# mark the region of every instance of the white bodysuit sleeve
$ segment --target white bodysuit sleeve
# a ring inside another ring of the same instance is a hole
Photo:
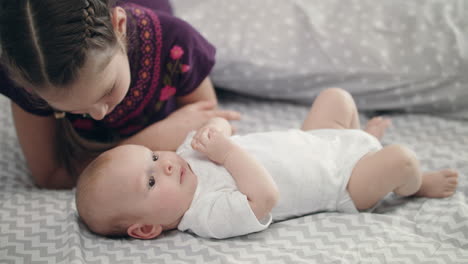
[[[272,220],[271,213],[261,221],[258,221],[249,204],[245,195],[238,191],[229,190],[210,193],[198,201],[196,205],[189,209],[184,216],[184,218],[179,225],[178,229],[184,231],[190,231],[201,237],[214,238],[220,239],[243,235],[264,230],[269,226]]]

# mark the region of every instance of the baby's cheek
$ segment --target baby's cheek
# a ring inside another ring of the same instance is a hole
[[[170,202],[177,199],[180,195],[180,190],[174,186],[166,186],[165,188],[160,190],[160,196],[164,198],[166,202]]]

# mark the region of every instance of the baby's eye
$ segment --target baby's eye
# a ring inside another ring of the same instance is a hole
[[[150,176],[148,184],[149,188],[150,188],[154,187],[155,183],[155,179],[154,176]]]
[[[158,156],[154,153],[152,153],[152,159],[153,161],[157,161],[158,160]]]

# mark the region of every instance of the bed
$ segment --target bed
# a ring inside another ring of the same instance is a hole
[[[459,33],[468,28],[468,6],[465,0],[441,1],[377,1],[371,0],[349,1],[349,8],[340,1],[290,0],[285,1],[269,0],[203,0],[197,1],[173,0],[177,14],[191,23],[216,45],[224,48],[218,50],[217,64],[211,76],[219,88],[220,105],[224,108],[243,112],[242,120],[234,123],[239,134],[258,131],[277,130],[299,127],[317,93],[325,87],[343,87],[353,94],[362,113],[360,117],[362,123],[374,115],[385,114],[393,120],[393,125],[383,138],[383,144],[396,143],[406,144],[416,152],[425,170],[450,167],[460,171],[458,191],[451,197],[442,199],[402,198],[390,195],[371,213],[350,214],[318,213],[274,223],[266,231],[224,240],[205,239],[173,230],[154,240],[110,239],[93,235],[78,221],[74,198],[74,190],[58,191],[39,189],[34,186],[18,144],[11,118],[8,99],[0,96],[0,263],[205,263],[468,263],[468,125],[467,36]],[[290,63],[281,51],[286,49],[281,39],[274,36],[289,36],[288,41],[296,44],[292,51],[299,58],[310,58],[306,61],[298,59]],[[333,27],[341,29],[343,34],[327,35],[321,25],[329,25],[326,14],[340,14]],[[345,20],[353,14],[364,13],[359,17],[371,21],[372,27],[365,30]],[[421,34],[399,40],[398,36],[406,36],[412,27],[399,27],[405,25],[428,25],[436,34],[419,29]],[[314,41],[300,39],[292,27],[316,33]],[[265,30],[265,24],[279,17],[276,12],[280,12],[284,27],[272,26],[275,30]],[[367,43],[380,44],[379,49],[370,49],[355,39],[368,39]],[[396,38],[397,44],[412,50],[402,54],[402,49],[388,44]],[[265,33],[274,37],[263,44],[253,37],[266,38]],[[332,57],[345,46],[350,49],[341,53],[338,62]],[[262,52],[261,46],[276,42],[268,52]],[[304,41],[315,44],[314,50],[300,44]],[[251,7],[251,12],[238,12],[247,6]],[[424,43],[429,46],[414,46],[413,43]],[[349,32],[364,33],[358,36]]]
[[[468,259],[468,122],[439,116],[418,114],[399,114],[389,115],[393,121],[393,125],[383,139],[383,143],[398,142],[406,144],[413,148],[421,160],[424,169],[434,169],[448,167],[456,168],[460,173],[459,188],[454,196],[442,199],[408,198],[387,197],[374,213],[363,213],[355,215],[332,213],[319,213],[275,223],[267,231],[225,240],[203,239],[187,233],[172,231],[155,240],[145,241],[129,239],[110,239],[99,237],[91,233],[78,221],[74,200],[74,191],[55,191],[38,189],[32,183],[15,135],[7,99],[1,97],[0,105],[0,263],[254,263],[466,263]],[[244,112],[243,120],[235,124],[240,134],[249,132],[298,127],[308,111],[308,105],[260,99],[222,92],[220,98],[223,107]],[[367,116],[361,114],[361,122],[365,121]]]

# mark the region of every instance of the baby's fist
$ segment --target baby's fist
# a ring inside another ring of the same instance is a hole
[[[213,128],[208,126],[209,127],[204,127],[197,131],[192,140],[192,148],[204,154],[211,160],[219,164],[223,164],[228,153],[230,149],[231,141],[219,131]]]

